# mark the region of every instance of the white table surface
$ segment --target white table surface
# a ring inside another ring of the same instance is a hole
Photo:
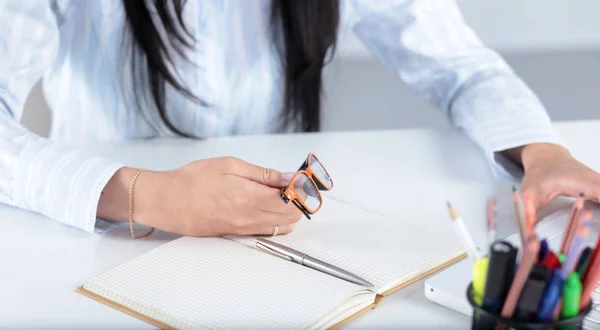
[[[123,143],[89,144],[77,146],[120,160],[131,166],[142,166],[158,170],[174,168],[196,159],[226,155],[230,155],[283,171],[295,171],[309,151],[314,151],[326,165],[336,182],[336,187],[329,195],[390,215],[417,222],[424,218],[428,220],[427,226],[439,226],[441,230],[450,230],[445,202],[449,198],[464,216],[478,244],[485,245],[484,200],[489,195],[509,192],[511,183],[494,180],[482,153],[463,135],[453,130],[439,131],[416,129],[412,130],[238,137],[199,141],[164,140]],[[0,328],[153,328],[149,324],[76,293],[75,289],[87,279],[129,260],[176,237],[170,233],[157,232],[147,239],[131,241],[126,225],[104,235],[93,235],[65,226],[39,215],[0,205]],[[375,328],[468,328],[470,319],[426,300],[423,291],[423,280],[412,285],[384,299],[380,306],[347,324],[346,329]],[[559,123],[555,125],[576,157],[594,169],[600,170],[600,156],[596,151],[596,140],[600,138],[600,121]],[[501,235],[508,235],[512,229],[506,229]]]

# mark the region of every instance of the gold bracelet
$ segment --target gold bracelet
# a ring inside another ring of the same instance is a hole
[[[132,239],[138,239],[146,237],[152,234],[154,230],[154,228],[151,229],[147,234],[137,237],[136,237],[134,233],[133,222],[134,205],[133,201],[134,195],[134,188],[137,178],[141,172],[147,170],[142,168],[137,171],[133,177],[130,182],[129,189],[129,219],[130,231]]]

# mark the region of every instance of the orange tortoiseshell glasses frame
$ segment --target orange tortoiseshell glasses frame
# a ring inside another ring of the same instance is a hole
[[[320,191],[327,191],[332,189],[334,185],[333,181],[325,168],[314,153],[310,153],[290,181],[287,187],[282,188],[281,195],[282,200],[286,203],[291,202],[303,212],[308,219],[311,219],[310,215],[318,212],[322,205],[322,196]]]

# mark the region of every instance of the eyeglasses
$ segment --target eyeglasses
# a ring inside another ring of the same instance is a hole
[[[327,171],[314,153],[310,153],[293,177],[287,187],[282,188],[281,195],[282,200],[286,203],[291,202],[302,211],[307,218],[311,219],[310,215],[318,212],[322,205],[322,199],[321,190],[329,191],[333,188],[333,181]]]

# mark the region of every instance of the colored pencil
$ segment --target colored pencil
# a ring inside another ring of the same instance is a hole
[[[495,198],[489,198],[487,202],[487,218],[488,240],[488,245],[491,245],[496,239],[496,210],[495,206],[496,202]]]
[[[523,225],[524,227],[524,212],[521,197],[515,186],[513,186],[513,203],[515,211],[515,223],[517,228],[520,235],[521,242],[521,246],[524,247],[525,245],[525,235]]]
[[[535,206],[533,202],[531,194],[528,191],[525,195],[524,212],[525,210],[525,221],[526,235],[535,234],[536,215],[536,211]]]
[[[584,206],[584,196],[582,192],[573,205],[568,221],[567,228],[561,244],[559,252],[563,254],[567,254],[574,236],[577,230],[581,212]]]
[[[506,318],[512,318],[519,298],[526,281],[533,266],[536,262],[540,244],[539,240],[533,236],[529,236],[528,241],[524,249],[523,257],[520,263],[503,306],[501,313],[502,316]]]

